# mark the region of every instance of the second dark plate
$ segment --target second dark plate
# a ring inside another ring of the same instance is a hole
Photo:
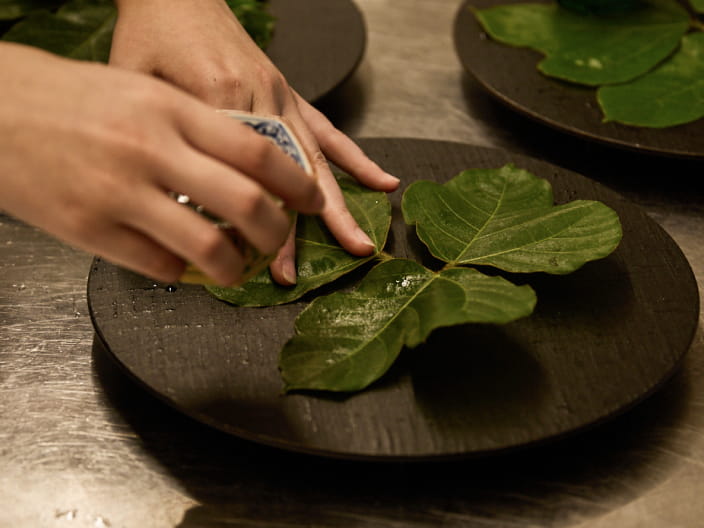
[[[289,83],[305,100],[312,102],[326,95],[350,76],[356,69],[363,56],[366,44],[366,29],[361,12],[351,0],[307,0],[303,2],[287,0],[270,0],[270,13],[276,17],[274,35],[265,52],[284,75]]]
[[[538,121],[565,132],[591,140],[636,151],[686,158],[704,159],[704,119],[687,124],[661,129],[627,126],[612,122],[602,123],[602,113],[597,101],[595,90],[549,78],[538,71],[536,66],[544,55],[529,49],[512,47],[494,41],[483,31],[472,10],[510,3],[527,3],[532,0],[468,0],[463,2],[456,16],[454,26],[454,38],[457,54],[465,69],[493,96],[513,109]]]

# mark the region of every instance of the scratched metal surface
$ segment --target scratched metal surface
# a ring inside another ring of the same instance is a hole
[[[513,456],[458,464],[382,465],[337,462],[287,454],[234,439],[186,419],[143,394],[96,348],[84,298],[90,258],[11,218],[0,216],[0,527],[218,527],[474,527],[685,528],[701,526],[704,511],[704,339],[700,328],[683,368],[663,390],[622,418],[574,439]],[[357,0],[368,22],[367,56],[353,78],[319,105],[348,134],[363,136],[409,136],[455,140],[508,149],[538,157],[594,178],[641,204],[684,249],[704,294],[704,165],[626,153],[569,138],[514,114],[488,97],[462,69],[453,51],[451,31],[458,0]]]

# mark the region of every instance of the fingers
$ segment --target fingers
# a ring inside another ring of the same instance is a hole
[[[271,193],[281,198],[287,207],[308,214],[318,214],[324,205],[324,197],[315,180],[306,174],[291,158],[275,145],[242,123],[210,110],[205,113],[183,107],[180,126],[181,132],[186,141],[205,154],[223,162],[255,181]],[[210,188],[217,189],[229,189],[232,193],[242,180],[228,182],[227,178],[223,178]],[[204,191],[208,189],[207,185],[200,184],[193,186]],[[183,186],[178,192],[188,193]],[[248,186],[242,192],[247,193],[251,192]],[[193,178],[199,178],[199,173],[193,173]],[[219,200],[215,195],[208,199]],[[201,203],[208,203],[198,197]]]
[[[113,263],[132,270],[154,280],[162,282],[176,282],[182,276],[186,262],[151,238],[125,225],[118,224],[97,225],[93,224],[91,236],[83,236],[73,241],[65,234],[62,238],[91,253],[103,257]],[[104,240],[110,240],[110,244],[105,244]]]
[[[300,114],[312,133],[320,149],[328,159],[361,183],[373,189],[386,192],[391,192],[397,189],[400,183],[399,179],[385,172],[374,162],[366,156],[360,147],[346,135],[334,127],[330,121],[320,112],[294,92]]]
[[[124,217],[132,229],[143,234],[166,250],[193,264],[220,285],[230,285],[238,283],[244,267],[242,256],[223,232],[213,222],[155,189],[151,191],[143,190],[134,201],[127,205]],[[272,254],[279,247],[285,238],[287,231],[285,224],[276,232],[266,234],[271,243],[268,249]]]
[[[341,189],[329,169],[320,176],[320,184],[326,196],[326,203],[321,216],[329,230],[344,249],[357,256],[368,256],[375,251],[375,244],[359,226],[347,207]]]
[[[373,242],[359,226],[347,207],[341,190],[324,154],[319,147],[316,137],[294,103],[294,108],[289,108],[285,115],[292,124],[304,147],[311,156],[311,161],[318,179],[318,183],[325,196],[325,205],[320,215],[333,235],[343,248],[356,256],[366,256],[374,252],[375,246]],[[362,153],[361,158],[381,172],[379,168]],[[378,175],[371,174],[372,178],[368,181],[375,181],[380,179]],[[358,149],[356,145],[349,140],[350,144]],[[391,176],[395,181],[395,185],[399,185],[397,180]],[[323,118],[329,125],[329,120]]]
[[[296,284],[297,279],[295,259],[295,241],[296,235],[295,226],[293,226],[286,241],[279,251],[276,257],[270,265],[270,270],[273,280],[278,283],[285,286],[291,286]]]
[[[177,174],[168,180],[169,185],[177,185],[176,190],[189,196],[192,202],[203,206],[210,214],[227,221],[239,230],[243,236],[260,251],[266,254],[274,254],[284,241],[290,227],[290,216],[276,199],[261,186],[245,175],[205,156],[193,152],[189,160],[182,162]]]

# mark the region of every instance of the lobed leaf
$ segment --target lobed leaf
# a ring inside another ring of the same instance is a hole
[[[354,291],[347,293],[338,292],[314,300],[296,319],[296,334],[283,348],[280,358],[280,367],[286,391],[306,389],[336,391],[354,391],[363,389],[383,375],[396,359],[403,346],[413,347],[423,342],[435,328],[468,323],[505,323],[531,314],[536,301],[535,294],[529,286],[517,286],[499,277],[489,277],[473,269],[456,268],[433,272],[415,262],[403,259],[391,259],[379,264],[371,270]]]
[[[587,262],[605,257],[617,247],[622,235],[619,219],[614,211],[600,202],[580,200],[557,206],[553,205],[552,191],[548,182],[510,164],[498,169],[477,169],[464,171],[444,185],[428,181],[414,182],[403,195],[402,208],[406,222],[416,226],[417,234],[433,255],[451,265],[488,265],[512,272],[542,272],[561,274],[572,272]]]
[[[568,81],[591,86],[626,82],[650,70],[667,57],[675,50],[690,24],[689,14],[673,0],[646,0],[642,8],[608,16],[599,16],[579,13],[560,7],[556,4],[532,3],[503,5],[475,11],[478,21],[492,38],[502,43],[519,47],[527,47],[543,53],[546,57],[538,64],[538,69],[546,75]]]
[[[368,257],[357,257],[349,253],[339,245],[324,225],[321,218],[300,214],[297,228],[296,247],[298,280],[296,286],[286,287],[274,283],[267,269],[237,289],[208,286],[207,290],[221,300],[241,306],[267,306],[281,304],[293,301],[310,291],[332,281],[364,264],[378,255],[386,243],[391,221],[391,205],[385,193],[371,190],[361,186],[347,178],[338,178],[347,206],[361,228],[370,236],[376,247],[376,252]]]
[[[698,32],[683,36],[681,47],[672,57],[654,70],[635,80],[625,84],[601,87],[597,92],[597,97],[605,116],[605,121],[616,121],[629,125],[658,128],[666,127],[691,122],[704,117],[704,33]]]

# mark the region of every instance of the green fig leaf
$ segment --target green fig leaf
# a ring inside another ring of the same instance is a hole
[[[414,182],[405,192],[402,202],[402,210],[407,224],[416,225],[417,234],[433,255],[451,265],[487,265],[511,272],[542,272],[561,274],[572,272],[587,262],[605,257],[617,247],[622,235],[621,226],[617,214],[602,202],[580,200],[555,206],[551,187],[548,182],[509,164],[499,169],[477,169],[464,171],[443,185],[428,181]]]
[[[628,125],[658,128],[667,127],[694,121],[704,117],[704,32],[698,32],[683,36],[681,48],[668,60],[651,72],[635,80],[625,84],[601,87],[597,92],[597,98],[605,115],[605,121],[616,121]]]
[[[694,10],[698,13],[704,13],[704,0],[690,0],[690,2]]]
[[[32,1],[26,0],[22,2],[16,0],[9,3],[7,7],[0,5],[0,17],[5,9],[8,16],[18,13],[28,15],[12,26],[3,36],[3,40],[34,46],[59,55],[75,59],[103,62],[108,62],[114,26],[117,19],[117,11],[113,0],[69,0],[64,3],[36,0]],[[240,21],[256,42],[264,46],[270,39],[273,26],[273,18],[265,11],[267,3],[257,0],[228,0],[227,2],[235,14],[242,17]],[[47,10],[36,11],[32,7],[40,4],[50,7],[62,6],[54,13]]]
[[[15,20],[27,15],[35,11],[53,9],[58,7],[62,2],[62,0],[0,0],[0,20]]]
[[[278,285],[271,279],[269,271],[265,270],[239,288],[225,288],[213,286],[206,287],[209,292],[219,299],[240,306],[267,306],[287,303],[297,299],[306,293],[336,279],[375,258],[385,245],[391,222],[391,205],[385,193],[371,190],[357,184],[348,178],[338,178],[347,206],[359,225],[375,244],[376,251],[368,257],[357,257],[349,253],[340,246],[324,225],[320,218],[306,215],[299,215],[296,240],[297,272],[298,276],[297,285],[287,287]]]
[[[490,277],[473,269],[455,268],[434,272],[415,262],[403,259],[390,259],[379,264],[371,270],[354,291],[347,293],[337,292],[314,300],[296,319],[296,334],[281,351],[280,367],[286,390],[323,390],[343,392],[361,390],[382,376],[396,359],[403,346],[413,347],[423,342],[435,328],[468,323],[506,323],[531,314],[536,301],[534,291],[528,286],[517,286],[500,277]]]
[[[538,65],[538,69],[546,75],[571,82],[592,86],[626,82],[648,71],[670,55],[678,47],[682,35],[689,29],[690,19],[688,13],[673,0],[646,0],[641,8],[609,16],[600,16],[577,13],[554,4],[531,3],[503,5],[475,11],[476,17],[487,33],[494,39],[505,44],[537,50],[546,56]]]

